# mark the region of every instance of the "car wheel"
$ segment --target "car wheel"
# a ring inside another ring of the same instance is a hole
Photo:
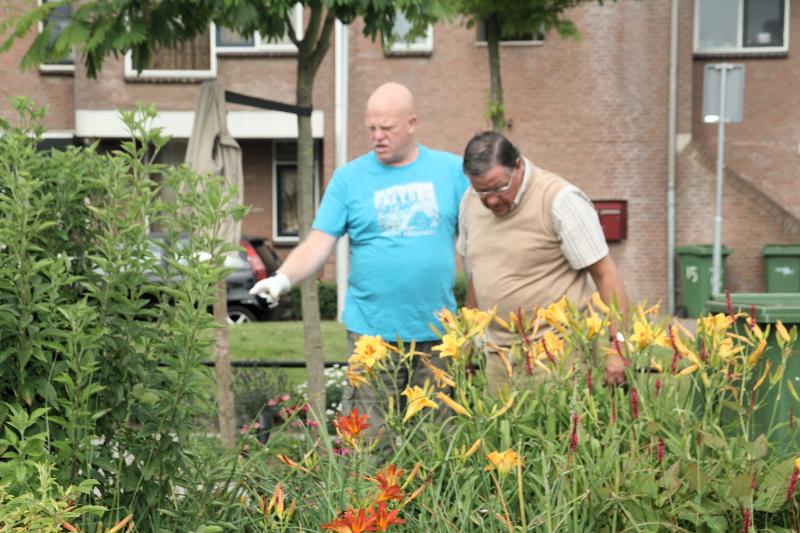
[[[237,305],[232,305],[228,307],[228,313],[227,320],[229,325],[235,325],[253,322],[257,320],[255,313],[251,310],[245,307]]]

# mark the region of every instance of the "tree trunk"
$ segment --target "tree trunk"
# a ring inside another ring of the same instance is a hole
[[[487,47],[489,56],[490,78],[491,85],[490,94],[490,101],[489,105],[493,131],[503,134],[506,124],[504,109],[504,101],[501,77],[501,66],[499,53],[500,35],[500,26],[495,13],[485,20],[486,29]]]
[[[225,281],[221,281],[216,285],[217,297],[213,307],[214,317],[222,325],[214,330],[215,340],[215,363],[214,368],[217,387],[218,413],[218,420],[221,444],[228,449],[234,449],[236,440],[236,427],[234,401],[232,390],[232,373],[229,354],[229,344],[227,314],[227,298]]]
[[[315,275],[301,283],[301,301],[308,386],[309,406],[317,420],[323,420],[325,413],[325,401],[324,356],[321,337],[318,284]],[[313,139],[311,125],[311,117],[298,116],[298,206],[300,233],[301,240],[305,238],[310,231],[314,213],[314,183],[315,179]],[[300,57],[298,61],[297,90],[297,105],[311,108],[313,85],[316,69],[307,65]]]

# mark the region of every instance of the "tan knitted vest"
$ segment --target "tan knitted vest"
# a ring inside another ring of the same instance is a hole
[[[573,270],[563,255],[552,221],[552,206],[557,193],[569,183],[555,174],[533,166],[528,163],[532,168],[528,186],[518,206],[505,216],[499,218],[483,205],[477,195],[470,189],[464,197],[462,221],[465,240],[466,266],[474,285],[478,307],[485,310],[497,306],[497,315],[507,320],[509,311],[525,310],[526,316],[566,295],[571,302],[581,307],[589,300],[595,286],[586,270]],[[499,345],[509,345],[513,337],[495,323],[489,330],[489,341]]]

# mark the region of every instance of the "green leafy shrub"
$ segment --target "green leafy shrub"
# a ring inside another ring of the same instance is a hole
[[[164,528],[181,504],[176,485],[185,481],[188,466],[186,445],[195,415],[207,409],[208,390],[213,390],[209,372],[199,363],[209,357],[214,318],[206,311],[215,298],[214,285],[224,278],[223,250],[215,235],[224,216],[244,214],[228,207],[232,194],[219,178],[200,176],[184,167],[171,167],[149,163],[168,140],[152,124],[156,112],[151,106],[121,114],[134,140],[123,142],[120,150],[102,156],[94,146],[42,153],[36,150],[42,112],[21,98],[14,102],[20,114],[20,125],[0,124],[5,133],[0,143],[0,361],[4,369],[0,376],[0,424],[4,429],[0,482],[10,494],[24,494],[36,487],[36,465],[52,461],[54,478],[62,486],[77,485],[87,478],[96,480],[92,498],[108,508],[112,523],[132,512],[140,530],[155,531]],[[162,190],[177,191],[175,202],[163,201]],[[162,235],[156,242],[148,230],[156,226]]]
[[[319,281],[319,294],[320,318],[326,320],[333,320],[337,318],[337,286],[335,282]],[[291,308],[291,312],[286,318],[290,320],[301,320],[302,318],[300,287],[294,287],[290,292]]]

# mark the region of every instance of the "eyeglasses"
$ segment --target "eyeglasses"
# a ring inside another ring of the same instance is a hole
[[[508,181],[505,185],[491,189],[484,190],[480,191],[475,190],[474,192],[478,195],[479,198],[484,199],[494,195],[499,195],[504,193],[511,189],[517,170],[516,168],[511,174]]]

